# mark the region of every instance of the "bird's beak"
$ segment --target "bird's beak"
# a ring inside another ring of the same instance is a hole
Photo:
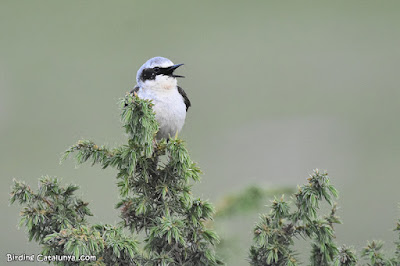
[[[171,66],[167,68],[166,69],[167,75],[169,75],[169,76],[177,78],[177,77],[184,78],[184,76],[176,75],[172,73],[179,67],[185,64],[177,64],[172,66]]]

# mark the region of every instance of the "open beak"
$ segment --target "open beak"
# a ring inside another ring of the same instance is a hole
[[[166,74],[172,77],[179,78],[177,77],[181,78],[185,78],[183,77],[185,76],[175,75],[173,72],[179,67],[185,64],[177,64],[172,66],[171,66],[167,68],[166,69]]]

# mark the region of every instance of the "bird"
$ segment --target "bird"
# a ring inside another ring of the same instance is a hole
[[[191,103],[186,93],[181,87],[177,85],[177,78],[184,78],[184,76],[174,74],[175,70],[184,64],[175,64],[170,60],[164,57],[153,57],[144,63],[137,72],[136,79],[137,84],[131,91],[130,93],[135,94],[142,99],[151,100],[153,104],[153,110],[155,114],[155,118],[159,125],[159,130],[156,135],[157,140],[165,139],[168,141],[170,137],[176,136],[181,130],[184,124],[186,118],[186,114],[191,104]]]

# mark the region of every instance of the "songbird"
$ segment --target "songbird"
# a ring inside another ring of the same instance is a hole
[[[176,75],[175,76],[174,71],[184,64],[175,64],[169,59],[162,57],[155,57],[150,59],[141,66],[137,73],[136,79],[137,84],[130,93],[138,94],[138,98],[152,100],[154,110],[156,119],[159,124],[159,130],[156,136],[157,140],[164,138],[168,140],[171,137],[173,137],[180,132],[184,124],[188,108],[192,105],[187,95],[183,89],[177,85],[177,78],[184,78],[184,76]]]

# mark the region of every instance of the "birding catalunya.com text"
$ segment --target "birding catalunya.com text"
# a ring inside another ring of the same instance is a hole
[[[78,258],[72,255],[47,255],[47,256],[40,254],[14,254],[8,253],[7,252],[6,257],[7,262],[66,262],[73,261],[71,262],[88,261],[96,261],[96,256],[90,255],[82,255],[78,257]]]

